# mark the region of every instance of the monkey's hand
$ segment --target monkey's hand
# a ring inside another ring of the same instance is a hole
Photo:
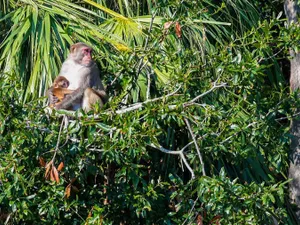
[[[51,89],[53,88],[49,89],[47,94],[48,94],[49,101],[49,105],[55,105],[58,101],[59,103],[59,99],[53,94],[53,89]]]
[[[57,104],[53,107],[57,110],[62,109],[61,104]]]
[[[61,102],[57,104],[55,104],[54,108],[57,110],[62,109],[66,109]],[[68,99],[66,100],[71,99],[71,97],[72,96],[68,95],[63,99]]]

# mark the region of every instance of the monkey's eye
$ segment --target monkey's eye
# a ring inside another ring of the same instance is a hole
[[[92,52],[92,50],[90,49],[83,49],[83,52],[86,54],[91,54]]]

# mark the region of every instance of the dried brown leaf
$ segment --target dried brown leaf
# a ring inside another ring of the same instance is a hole
[[[197,218],[197,225],[203,225],[203,217],[200,215],[198,215]]]
[[[219,225],[220,225],[220,221],[221,217],[222,216],[218,215],[214,217],[213,218],[210,222],[210,224],[216,223],[214,224]]]
[[[65,197],[68,198],[70,197],[71,191],[71,184],[70,184],[66,187],[65,192]]]
[[[73,186],[71,186],[73,191],[77,193],[79,192],[79,189],[75,186],[71,185]]]
[[[50,165],[53,165],[48,163],[45,167],[46,168],[45,177],[47,180],[49,177],[51,168],[53,167]]]
[[[46,165],[46,163],[44,159],[45,158],[39,157],[39,163],[41,167],[45,167]]]
[[[53,163],[52,159],[51,161],[48,162],[45,167],[47,168],[51,166]]]
[[[75,182],[77,180],[76,176],[75,178],[72,178],[71,183],[71,184]]]
[[[50,175],[50,179],[51,181],[55,181],[55,182],[59,183],[59,175],[57,170],[55,166],[52,166],[52,169]]]
[[[64,164],[65,163],[61,162],[58,167],[57,170],[60,171],[63,169],[64,165]]]
[[[87,218],[91,218],[92,217],[92,213],[93,207],[91,211],[89,211],[88,216]]]
[[[175,31],[178,38],[181,38],[182,33],[181,32],[181,26],[178,21],[177,23],[176,21],[175,26]]]

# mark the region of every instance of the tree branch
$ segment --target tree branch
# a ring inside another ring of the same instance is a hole
[[[158,101],[169,97],[174,95],[180,90],[181,86],[174,91],[175,92],[170,93],[165,96],[160,97],[152,99],[147,100],[143,102],[133,104],[133,105],[126,108],[121,109],[116,111],[117,114],[121,114],[129,112],[140,108],[144,105],[148,103]]]
[[[175,151],[169,150],[161,146],[157,146],[152,143],[147,145],[149,145],[149,146],[154,148],[160,150],[160,151],[168,154],[179,155],[187,168],[190,171],[191,175],[191,179],[194,179],[195,177],[195,175],[193,169],[192,169],[187,161],[185,156],[183,152],[187,147],[193,143],[194,142],[191,142],[189,143],[183,148],[179,151]]]
[[[222,83],[218,85],[215,83],[218,81],[215,81],[213,87],[207,91],[197,96],[193,99],[188,102],[183,104],[185,108],[186,107],[189,106],[193,104],[199,99],[213,91],[213,90],[218,88],[227,86],[227,84],[226,83]]]
[[[242,129],[238,131],[224,140],[220,143],[221,145],[228,141],[229,140],[233,137],[237,135],[244,130]],[[243,129],[246,129],[258,123],[256,122],[254,122],[249,124]]]
[[[188,128],[191,135],[197,151],[198,157],[199,157],[202,168],[202,172],[203,176],[206,176],[205,168],[203,160],[199,147],[197,143],[197,141],[193,132],[190,125],[189,121],[185,118],[184,119],[184,120]]]

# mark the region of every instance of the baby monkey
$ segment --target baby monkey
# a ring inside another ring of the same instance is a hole
[[[54,107],[55,105],[56,104],[61,102],[67,95],[72,93],[74,91],[72,90],[66,89],[68,88],[70,83],[69,82],[64,76],[57,76],[53,83],[53,84],[48,91],[50,90],[54,93],[52,94],[58,98],[58,102],[54,104],[50,104],[50,107]]]

